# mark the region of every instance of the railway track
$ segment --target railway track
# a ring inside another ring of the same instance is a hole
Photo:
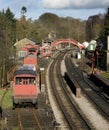
[[[91,82],[89,80],[86,75],[83,74],[82,70],[81,70],[77,67],[76,67],[72,61],[70,56],[67,56],[65,60],[67,61],[65,62],[67,67],[67,71],[69,71],[72,75],[72,77],[73,75],[76,81],[77,79],[78,83],[83,91],[83,94],[84,92],[87,96],[87,100],[88,98],[93,104],[93,105],[102,116],[108,121],[109,119],[109,103],[103,98],[102,97],[100,94],[100,93],[97,87]]]
[[[35,109],[31,108],[33,109],[30,109],[26,110],[18,108],[15,110],[17,115],[18,121],[19,130],[24,130],[28,129],[33,130],[42,130],[42,129],[38,120]]]
[[[79,111],[79,109],[75,102],[72,100],[71,95],[70,95],[65,82],[63,79],[62,75],[61,74],[61,70],[60,65],[62,61],[63,57],[66,54],[60,54],[62,55],[56,58],[55,59],[53,63],[51,64],[49,73],[50,83],[51,86],[57,101],[61,110],[62,111],[66,121],[68,125],[69,126],[65,129],[69,129],[74,130],[72,129],[84,130],[82,129],[87,130],[94,129],[93,125],[88,121],[84,115],[80,109]]]
[[[9,111],[7,112],[8,118],[6,118],[5,125],[3,128],[3,129],[14,130],[14,129],[19,130],[29,130],[27,129],[32,130],[42,130],[42,129],[38,120],[35,109],[31,108],[27,109],[23,108],[16,108],[16,110],[11,112]]]
[[[44,93],[40,93],[39,96],[41,98],[37,99],[39,100],[39,108],[37,110],[31,107],[23,108],[24,107],[19,107],[14,110],[11,108],[3,108],[3,117],[0,121],[0,129],[15,130],[52,130],[54,129],[53,120],[54,122],[54,117],[50,106],[48,105],[50,104],[46,104],[46,100],[47,100]]]

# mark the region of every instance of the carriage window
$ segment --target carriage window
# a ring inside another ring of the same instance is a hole
[[[28,78],[23,78],[23,84],[28,84]]]
[[[22,79],[19,77],[17,77],[16,80],[16,84],[21,84],[22,83]]]
[[[30,84],[35,84],[35,78],[33,77],[34,78],[30,78]]]
[[[16,83],[17,85],[24,84],[28,84],[28,78],[24,78],[18,77],[16,79]]]
[[[22,77],[24,78],[18,77],[16,79],[16,83],[17,85],[24,84],[35,84],[35,77],[30,78]]]

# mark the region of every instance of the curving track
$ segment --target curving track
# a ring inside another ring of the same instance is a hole
[[[81,130],[87,130],[94,129],[94,128],[86,118],[82,112],[78,107],[74,101],[72,100],[71,95],[70,95],[66,85],[65,81],[64,81],[62,76],[61,73],[60,65],[65,54],[64,53],[62,54],[56,58],[55,59],[52,63],[50,67],[49,73],[50,85],[52,88],[52,92],[53,90],[56,99],[60,108],[63,113],[65,119],[68,125],[69,126],[65,129],[69,129],[76,130],[74,129]]]
[[[66,56],[66,62],[65,62],[67,67],[67,71],[69,71],[72,75],[72,77],[73,75],[76,81],[77,79],[79,86],[80,84],[81,89],[83,90],[86,95],[87,93],[88,98],[92,100],[90,101],[93,101],[94,104],[102,115],[103,116],[107,118],[105,119],[109,119],[109,103],[103,98],[102,97],[100,94],[100,93],[97,87],[91,82],[89,80],[86,76],[86,75],[83,74],[82,70],[81,70],[77,67],[75,65],[72,61],[69,55],[67,58]]]

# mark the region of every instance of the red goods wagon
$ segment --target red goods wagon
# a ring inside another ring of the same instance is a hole
[[[32,54],[30,55],[26,55],[28,56],[24,57],[23,61],[23,65],[26,66],[30,66],[34,69],[32,70],[36,70],[37,66],[37,56]]]
[[[29,104],[34,105],[35,108],[37,108],[37,104],[38,88],[38,75],[37,77],[36,71],[34,71],[28,67],[23,67],[20,69],[15,71],[14,75],[13,88],[13,108],[14,108],[18,105],[25,105]]]

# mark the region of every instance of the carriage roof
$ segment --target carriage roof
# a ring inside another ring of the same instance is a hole
[[[36,74],[37,76],[36,71],[34,71],[31,67],[27,66],[24,66],[18,70],[17,69],[14,73],[14,75],[18,75],[27,74],[36,76]]]

